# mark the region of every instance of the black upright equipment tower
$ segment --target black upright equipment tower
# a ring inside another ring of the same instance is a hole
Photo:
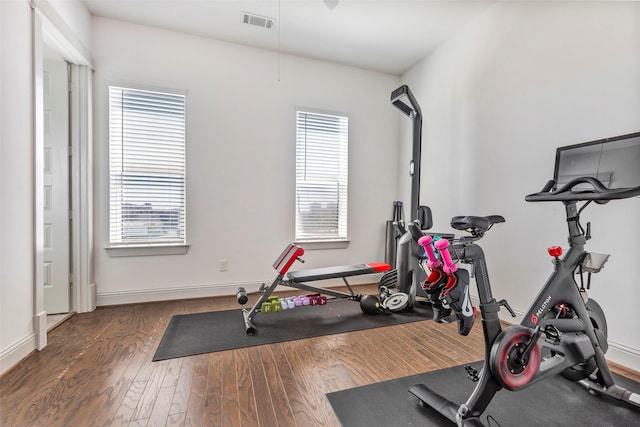
[[[422,115],[420,107],[407,85],[403,85],[391,93],[391,102],[395,106],[412,120],[413,131],[412,138],[412,158],[410,162],[411,190],[410,217],[410,222],[418,218],[420,183],[421,149],[422,121]],[[404,102],[405,97],[409,103]]]
[[[420,107],[407,85],[402,85],[391,93],[391,103],[412,120],[412,156],[409,169],[411,180],[411,199],[409,220],[405,227],[403,223],[399,228],[402,235],[398,241],[396,259],[397,288],[399,292],[406,293],[409,297],[406,309],[412,311],[416,298],[416,292],[421,282],[426,278],[426,274],[419,265],[420,259],[424,254],[422,249],[416,242],[422,234],[420,230],[431,228],[431,218],[429,209],[419,205],[420,185],[422,116]]]

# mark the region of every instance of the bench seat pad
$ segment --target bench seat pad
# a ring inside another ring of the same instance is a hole
[[[388,271],[391,267],[387,264],[383,263],[370,263],[368,264],[363,264],[336,266],[289,272],[286,276],[293,282],[305,282],[314,281],[337,278]]]

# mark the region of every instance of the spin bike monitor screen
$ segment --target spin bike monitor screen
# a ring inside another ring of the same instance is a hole
[[[577,177],[592,177],[601,181],[603,185],[609,189],[633,188],[640,186],[640,132],[631,134],[557,148],[556,154],[554,176],[555,185],[554,190],[561,187]]]

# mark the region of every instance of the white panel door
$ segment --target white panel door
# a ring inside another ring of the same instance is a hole
[[[70,248],[69,157],[69,120],[67,63],[61,59],[45,59],[43,72],[44,88],[44,226],[44,308],[48,314],[66,313],[70,312]]]

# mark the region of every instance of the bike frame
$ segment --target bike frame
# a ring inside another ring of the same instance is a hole
[[[570,248],[562,259],[554,258],[554,271],[546,282],[520,324],[537,332],[543,327],[551,325],[561,332],[584,332],[590,342],[587,347],[584,338],[580,341],[572,338],[577,334],[570,334],[566,345],[561,341],[555,344],[545,342],[544,347],[557,354],[542,362],[538,371],[527,385],[541,380],[550,375],[554,375],[589,358],[594,356],[605,388],[614,385],[614,381],[605,359],[592,324],[581,292],[574,278],[575,270],[579,268],[586,255],[584,248],[587,238],[579,223],[579,216],[575,201],[564,202],[569,230],[569,244]],[[491,350],[502,331],[498,313],[502,305],[507,305],[505,301],[497,302],[492,294],[488,271],[483,250],[474,242],[480,238],[467,236],[462,238],[451,246],[451,257],[474,268],[476,284],[478,289],[483,330],[485,338],[485,357],[478,384],[465,404],[459,405],[444,398],[424,385],[418,385],[411,388],[410,392],[415,395],[423,402],[436,409],[452,421],[465,426],[483,425],[479,418],[495,395],[502,387],[491,372],[490,363]],[[578,319],[546,319],[547,314],[558,304],[569,304],[577,314]],[[538,340],[539,334],[532,339]]]
[[[456,423],[461,408],[464,413],[463,418],[478,418],[486,408],[495,394],[501,387],[490,373],[489,360],[492,344],[502,331],[500,320],[498,314],[502,305],[493,298],[484,252],[480,246],[472,242],[477,239],[463,237],[460,242],[452,245],[452,258],[464,263],[473,265],[480,303],[479,307],[481,314],[483,331],[485,338],[485,358],[478,384],[465,404],[459,407],[452,402],[445,403],[441,412],[452,421]]]
[[[548,279],[525,315],[521,325],[531,328],[539,328],[548,325],[554,326],[561,332],[583,332],[589,339],[599,371],[605,386],[613,385],[614,381],[605,359],[604,352],[599,342],[586,307],[586,299],[574,279],[577,270],[581,265],[587,254],[584,248],[587,239],[579,223],[579,214],[576,207],[576,201],[564,202],[569,232],[569,249],[562,259],[554,259],[554,271]],[[539,372],[529,384],[535,383],[549,375],[553,375],[581,361],[567,356],[563,363],[551,358],[542,362]],[[558,304],[569,304],[582,322],[577,324],[573,319],[554,319],[548,320],[542,319]],[[551,350],[561,350],[552,345],[545,345]],[[586,355],[581,354],[583,361]]]

